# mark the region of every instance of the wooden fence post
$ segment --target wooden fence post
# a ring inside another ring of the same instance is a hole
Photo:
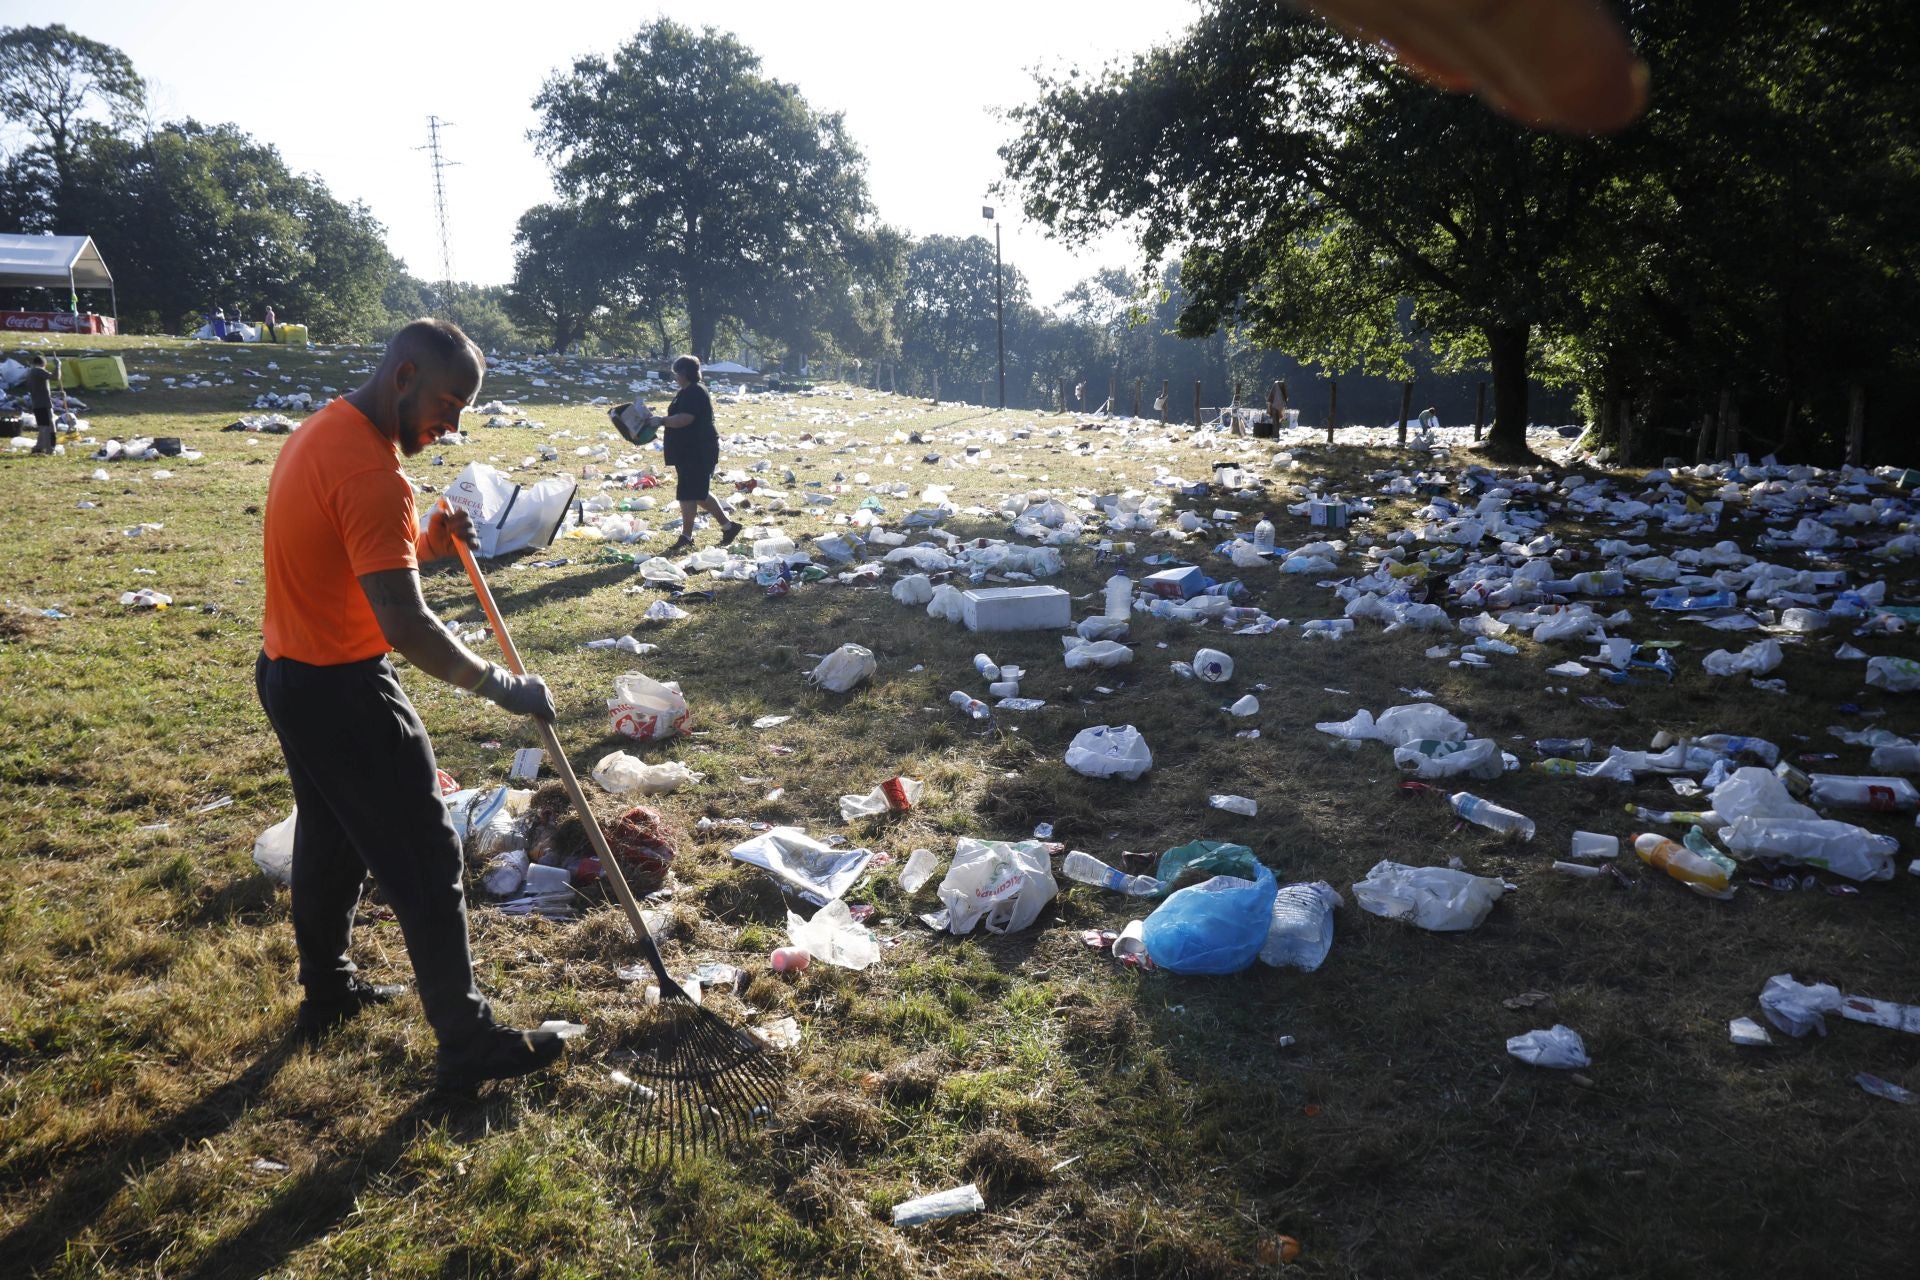
[[[1337,382],[1330,378],[1328,382],[1329,398],[1329,405],[1327,423],[1327,443],[1331,446],[1334,442],[1337,420]]]
[[[1069,385],[1067,376],[1062,376],[1059,381],[1059,412],[1064,413],[1070,412]]]
[[[1138,419],[1140,415],[1143,387],[1143,379],[1136,378],[1133,389],[1132,408],[1132,417]]]
[[[1401,408],[1397,425],[1398,437],[1398,445],[1404,447],[1406,443],[1407,431],[1407,419],[1410,412],[1413,392],[1413,385],[1412,381],[1405,381],[1402,386]]]
[[[1109,394],[1107,404],[1109,416],[1117,417],[1119,405],[1118,395],[1119,389],[1119,378],[1116,370],[1110,374],[1109,387]]]
[[[1486,404],[1486,384],[1483,380],[1477,383],[1476,405],[1473,434],[1473,439],[1477,444],[1481,439],[1485,420]]]
[[[1169,380],[1163,379],[1159,402],[1160,417],[1163,427],[1167,422],[1168,403],[1170,392],[1170,385]]]
[[[940,399],[940,384],[938,371],[936,369],[932,371],[932,400],[936,405]]]
[[[1229,415],[1230,430],[1236,435],[1243,434],[1238,413],[1240,390],[1240,383],[1238,379],[1233,379]]]
[[[1194,382],[1194,424],[1197,429],[1201,424],[1202,381],[1197,378]]]

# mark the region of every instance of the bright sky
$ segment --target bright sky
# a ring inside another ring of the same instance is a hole
[[[337,197],[364,202],[388,229],[390,246],[420,278],[439,278],[440,251],[426,144],[429,114],[452,123],[442,134],[447,176],[453,275],[477,283],[505,283],[511,275],[513,225],[525,208],[551,198],[551,183],[526,134],[537,123],[531,102],[545,79],[583,54],[608,55],[660,11],[686,24],[729,30],[759,55],[768,74],[795,85],[815,109],[844,112],[850,135],[868,157],[870,190],[882,219],[915,235],[992,233],[980,206],[1000,208],[1005,256],[1025,272],[1044,305],[1102,265],[1135,266],[1132,244],[1117,234],[1076,253],[1050,242],[1006,200],[985,194],[1001,172],[995,151],[1009,132],[991,113],[1030,97],[1032,67],[1092,69],[1178,33],[1194,16],[1193,0],[985,0],[920,8],[864,0],[812,6],[785,0],[672,0],[654,7],[617,3],[371,3],[349,0],[323,5],[157,3],[153,0],[0,0],[0,24],[58,23],[124,51],[147,80],[155,118],[230,122],[278,149],[293,169],[318,174]]]

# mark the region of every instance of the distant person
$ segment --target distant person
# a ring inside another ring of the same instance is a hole
[[[37,352],[26,357],[28,368],[26,378],[30,406],[37,429],[37,441],[30,453],[42,455],[54,454],[55,437],[51,390],[53,376],[47,368],[45,358]]]
[[[277,325],[277,318],[273,307],[270,303],[263,307],[262,321],[270,342],[278,342]]]
[[[1577,133],[1605,133],[1625,128],[1645,109],[1650,76],[1617,23],[1597,0],[1317,0],[1294,0],[1358,38],[1384,43],[1401,62],[1444,89],[1475,92],[1499,111],[1526,124]]]
[[[395,648],[421,673],[479,694],[514,714],[552,721],[555,706],[539,677],[513,675],[473,654],[445,630],[423,598],[416,565],[456,554],[456,541],[475,542],[469,517],[437,511],[421,532],[411,487],[399,464],[457,425],[481,388],[485,358],[459,328],[442,320],[419,320],[398,332],[369,381],[312,414],[282,448],[272,471],[265,511],[263,647],[256,664],[256,692],[282,746],[297,806],[291,869],[291,909],[303,999],[296,1028],[315,1039],[365,1008],[393,1000],[403,989],[361,981],[347,950],[364,879],[370,872],[401,926],[425,1014],[438,1039],[437,1080],[442,1087],[457,1088],[532,1072],[553,1063],[564,1047],[556,1033],[501,1028],[475,982],[470,954],[461,842],[441,800],[432,745],[387,656]]]
[[[681,510],[682,532],[668,550],[669,554],[692,547],[696,513],[703,509],[722,525],[721,547],[729,546],[743,527],[732,520],[728,508],[711,494],[711,478],[718,465],[719,445],[711,397],[701,381],[702,367],[699,359],[691,354],[678,357],[670,367],[679,389],[663,418],[648,412],[641,420],[643,425],[656,424],[665,431],[663,454],[665,463],[677,470],[676,497]]]
[[[227,330],[226,316],[223,309],[216,307],[213,312],[210,324],[212,337],[216,340],[225,341]]]

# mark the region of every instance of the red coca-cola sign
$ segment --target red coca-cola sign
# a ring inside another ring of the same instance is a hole
[[[0,311],[0,328],[10,331],[39,332],[61,332],[111,335],[117,332],[117,326],[113,318],[90,313],[79,314],[55,312]]]

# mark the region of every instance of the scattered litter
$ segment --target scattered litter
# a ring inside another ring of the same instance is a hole
[[[1560,1069],[1582,1069],[1592,1064],[1581,1037],[1568,1026],[1557,1024],[1549,1029],[1531,1031],[1508,1039],[1505,1045],[1509,1054],[1523,1062],[1540,1067]]]

